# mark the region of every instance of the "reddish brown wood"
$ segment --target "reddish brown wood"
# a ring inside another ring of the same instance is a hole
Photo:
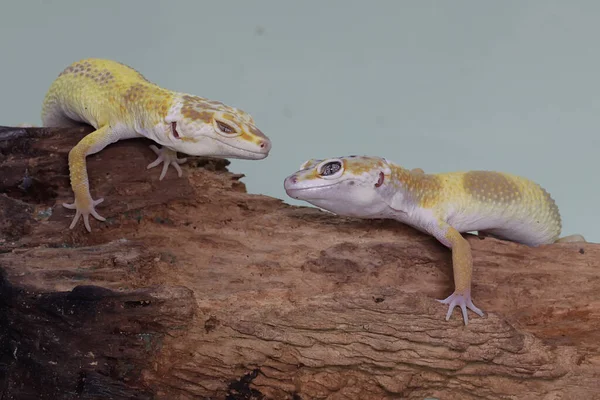
[[[290,206],[274,198],[247,194],[239,176],[226,171],[226,161],[192,158],[180,179],[172,169],[161,182],[158,169],[145,170],[155,156],[143,140],[122,141],[87,159],[93,197],[105,197],[98,210],[108,222],[92,221],[92,235],[79,224],[73,231],[67,230],[74,213],[59,204],[73,201],[68,179],[67,153],[88,130],[2,128],[0,132],[0,269],[0,399],[74,398],[157,399],[223,398],[236,399],[423,399],[429,396],[444,399],[594,399],[600,392],[600,245],[569,243],[533,248],[489,238],[468,237],[474,251],[474,301],[487,315],[483,319],[472,314],[468,328],[456,312],[450,322],[444,320],[446,308],[433,299],[446,297],[453,290],[450,252],[431,238],[393,221],[363,221],[341,218],[310,208]]]

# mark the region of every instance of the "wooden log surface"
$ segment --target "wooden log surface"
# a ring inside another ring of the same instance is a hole
[[[239,174],[228,173],[224,159],[190,158],[180,179],[172,168],[161,182],[159,168],[145,170],[154,157],[145,139],[122,141],[87,159],[92,196],[106,199],[96,210],[108,220],[103,223],[92,219],[92,234],[86,232],[81,221],[74,230],[67,229],[74,213],[60,204],[74,200],[69,185],[67,157],[69,151],[90,129],[0,128],[0,399],[426,399],[600,399],[600,244],[565,243],[531,248],[510,242],[467,235],[474,254],[474,303],[487,313],[483,319],[471,313],[469,325],[465,327],[457,309],[449,322],[444,321],[446,307],[434,300],[448,296],[453,288],[450,252],[432,238],[394,221],[369,221],[341,218],[313,208],[291,206],[268,196],[247,194]]]

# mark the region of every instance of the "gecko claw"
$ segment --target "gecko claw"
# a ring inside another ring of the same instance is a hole
[[[70,204],[66,203],[61,204],[68,209],[75,209],[76,213],[68,229],[73,229],[77,223],[80,217],[83,216],[84,224],[87,231],[91,233],[91,227],[89,221],[89,215],[91,215],[98,220],[103,222],[107,219],[99,215],[96,211],[94,207],[105,200],[102,198],[95,200],[91,199],[91,205],[85,206],[78,206],[76,201]]]
[[[456,306],[460,306],[462,313],[465,326],[468,324],[468,316],[467,309],[470,309],[478,315],[482,317],[484,316],[483,311],[474,305],[471,298],[470,291],[468,291],[462,294],[455,292],[450,296],[443,300],[436,300],[441,303],[450,305],[446,315],[446,321],[448,321],[451,316],[453,311]]]
[[[177,158],[177,152],[165,147],[159,149],[154,145],[149,146],[157,156],[157,159],[148,165],[147,168],[148,170],[157,166],[161,163],[164,163],[159,179],[162,180],[166,174],[169,166],[172,165],[177,172],[179,177],[183,176],[182,175],[182,171],[179,165],[185,163],[187,160],[187,158]]]

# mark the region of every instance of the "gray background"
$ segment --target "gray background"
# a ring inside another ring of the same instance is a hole
[[[477,169],[499,170],[526,176],[545,186],[559,204],[563,218],[563,234],[582,233],[590,241],[600,241],[598,162],[600,111],[600,51],[600,1],[455,1],[245,0],[233,1],[79,0],[6,1],[1,5],[0,46],[2,57],[0,80],[0,124],[40,123],[40,104],[51,81],[71,62],[88,57],[110,58],[130,65],[161,86],[222,101],[250,112],[275,145],[270,157],[262,161],[234,161],[231,170],[245,173],[249,192],[274,196],[296,205],[284,193],[282,180],[308,158],[356,154],[381,155],[409,168],[420,167],[429,172]]]

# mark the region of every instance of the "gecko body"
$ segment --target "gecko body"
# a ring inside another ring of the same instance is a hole
[[[163,88],[151,82],[134,69],[118,62],[92,58],[76,62],[67,67],[51,85],[44,99],[42,110],[42,124],[48,127],[65,127],[86,123],[97,129],[82,139],[69,153],[69,164],[71,184],[75,197],[74,203],[62,205],[77,212],[70,226],[71,230],[82,215],[86,229],[90,232],[89,215],[104,221],[94,208],[104,199],[93,200],[90,194],[85,157],[100,151],[109,144],[125,139],[143,137],[150,139],[163,147],[149,146],[157,155],[157,159],[147,167],[152,168],[162,163],[163,167],[159,180],[163,179],[171,164],[181,177],[182,172],[179,166],[187,160],[177,158],[177,152],[198,156],[208,156],[258,160],[267,157],[271,148],[271,141],[256,126],[252,117],[242,110],[208,99]]]
[[[321,160],[312,159],[305,162],[298,171],[285,179],[284,188],[290,197],[303,200],[336,214],[361,218],[388,218],[397,220],[433,236],[452,251],[455,290],[453,294],[440,302],[448,304],[447,321],[456,305],[461,308],[465,324],[468,323],[467,308],[483,317],[483,312],[473,304],[471,294],[472,268],[472,257],[469,243],[460,233],[472,231],[533,246],[553,243],[557,241],[586,241],[581,235],[573,235],[559,239],[561,228],[561,219],[558,208],[552,198],[541,186],[525,178],[505,173],[489,171],[478,171],[426,174],[419,168],[408,170],[380,157],[348,156]]]

